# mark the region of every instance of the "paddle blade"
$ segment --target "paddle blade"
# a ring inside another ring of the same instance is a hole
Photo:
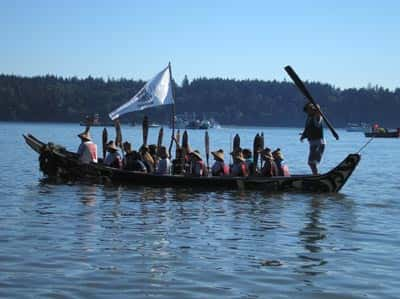
[[[115,143],[118,147],[122,148],[122,135],[121,128],[120,124],[119,119],[116,119],[114,125],[115,125],[116,133]]]
[[[258,161],[259,153],[258,154],[259,147],[259,143],[258,145],[259,139],[259,134],[257,134],[254,139],[253,144],[253,174],[257,173],[256,172],[256,169]]]
[[[104,128],[102,134],[102,147],[103,159],[105,159],[106,153],[106,149],[108,138],[108,133],[106,128]]]
[[[209,135],[207,130],[205,133],[205,146],[206,154],[209,155],[210,151],[209,139]]]
[[[324,120],[331,132],[337,141],[339,138],[339,136],[328,119],[320,109],[307,89],[302,81],[290,65],[289,67],[289,65],[284,68],[295,84],[298,88],[309,101],[313,104]]]
[[[315,104],[314,100],[302,81],[298,76],[291,66],[290,67],[289,65],[284,68],[295,84],[298,88],[309,101],[315,105]]]
[[[158,153],[160,153],[161,145],[162,147],[163,135],[163,127],[161,127],[159,131],[157,143],[157,147]]]
[[[260,149],[264,149],[265,143],[264,134],[262,131],[260,138],[260,146],[259,144],[260,148]]]
[[[180,141],[180,131],[179,128],[176,134],[176,144],[179,145]]]
[[[143,145],[145,146],[147,145],[148,133],[149,125],[148,121],[148,117],[146,116],[144,116],[142,124],[142,129],[143,141]]]
[[[237,134],[236,134],[233,140],[233,150],[236,151],[239,149],[240,149],[240,136]]]

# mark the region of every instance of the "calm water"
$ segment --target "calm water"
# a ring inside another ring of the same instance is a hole
[[[149,298],[400,298],[400,185],[400,140],[375,140],[364,150],[362,162],[339,195],[277,194],[232,191],[222,192],[194,193],[190,190],[115,187],[95,185],[50,184],[43,181],[38,169],[37,155],[24,144],[21,134],[29,132],[43,139],[66,145],[70,149],[75,149],[79,143],[75,135],[83,129],[77,125],[63,124],[20,124],[0,123],[1,172],[0,183],[0,297],[31,298],[41,297],[58,298],[144,297]],[[275,128],[229,128],[210,131],[211,147],[229,149],[230,136],[238,132],[242,138],[242,143],[251,146],[253,137],[257,131],[264,131],[267,144],[274,148],[281,147],[293,172],[306,172],[307,145],[298,141],[299,129]],[[367,140],[362,134],[339,131],[342,140],[336,142],[329,136],[323,171],[333,167],[349,153],[357,151]],[[123,137],[138,145],[142,137],[139,128],[123,127]],[[194,130],[190,135],[190,144],[204,153],[204,132]],[[91,128],[93,135],[99,143],[102,128]],[[150,140],[156,141],[157,129],[151,129]],[[108,134],[115,136],[111,127]]]

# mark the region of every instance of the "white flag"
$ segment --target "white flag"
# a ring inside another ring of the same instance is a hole
[[[166,68],[159,73],[152,79],[146,83],[144,87],[133,97],[127,102],[121,106],[110,113],[109,116],[112,120],[116,119],[125,114],[129,112],[137,111],[156,106],[170,104],[174,104],[174,101],[172,91],[172,82],[169,67],[168,65]]]

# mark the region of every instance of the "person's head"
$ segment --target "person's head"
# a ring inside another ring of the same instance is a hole
[[[144,155],[144,154],[149,152],[149,147],[145,145],[142,145],[139,150],[140,154]]]
[[[110,141],[107,145],[107,151],[111,153],[117,152],[118,150],[118,148],[116,146],[114,141]]]
[[[261,151],[261,158],[264,160],[274,160],[271,149],[267,147]]]
[[[131,153],[132,151],[131,147],[131,143],[130,143],[126,141],[126,142],[123,143],[123,147],[125,152],[127,153]]]
[[[240,151],[236,151],[235,153],[235,151],[231,153],[234,163],[246,162],[245,161],[245,160],[243,156],[243,153]]]
[[[211,152],[211,153],[216,161],[224,162],[224,151],[221,149],[218,150],[214,152]]]
[[[201,161],[202,159],[200,152],[197,150],[193,150],[195,151],[190,152],[190,158],[193,160],[197,161]]]
[[[154,156],[155,155],[157,154],[157,145],[153,144],[149,145],[149,153]]]
[[[167,152],[167,150],[165,146],[161,146],[160,149],[160,155],[161,159],[165,159],[169,158],[169,156]]]
[[[82,142],[91,141],[91,137],[89,132],[85,132],[81,133],[77,135],[81,140]]]
[[[318,104],[317,103],[317,107],[313,104],[309,102],[304,106],[303,110],[308,116],[312,116],[315,115],[315,114],[318,110],[320,108]]]
[[[277,148],[276,150],[272,152],[272,155],[275,160],[284,160],[284,157],[280,149],[281,148]]]
[[[251,153],[250,149],[243,149],[242,154],[243,152],[243,157],[246,159],[250,159],[252,156],[252,151]]]

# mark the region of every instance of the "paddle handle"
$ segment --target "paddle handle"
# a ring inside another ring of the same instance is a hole
[[[335,130],[330,122],[325,115],[318,107],[315,101],[307,89],[302,81],[290,65],[289,67],[289,65],[284,68],[285,70],[294,82],[295,84],[298,88],[308,100],[312,103],[319,113],[323,119],[330,130],[332,134],[335,138],[337,141],[339,138],[339,136]]]

